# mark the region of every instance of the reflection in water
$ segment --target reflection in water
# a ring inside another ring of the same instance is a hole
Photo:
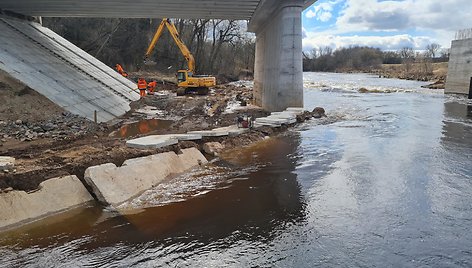
[[[459,147],[470,148],[470,144],[472,139],[472,123],[471,106],[466,104],[464,101],[462,103],[457,101],[453,99],[444,103],[445,114],[443,130],[443,134],[442,140],[446,142],[453,142],[449,145],[455,145]]]
[[[142,120],[138,122],[123,125],[120,129],[113,133],[112,132],[112,136],[115,136],[123,138],[132,137],[141,134],[146,134],[159,129],[166,129],[171,125],[173,121],[169,120],[155,119],[145,119],[147,120]]]

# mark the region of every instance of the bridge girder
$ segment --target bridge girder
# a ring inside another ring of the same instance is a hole
[[[126,0],[19,0],[2,0],[0,3],[0,9],[30,16],[55,17],[89,17],[112,18],[160,18],[164,17],[190,19],[229,19],[250,20],[260,9],[278,5],[282,0],[170,0],[136,0],[132,1]],[[306,6],[309,6],[317,0],[305,0]]]

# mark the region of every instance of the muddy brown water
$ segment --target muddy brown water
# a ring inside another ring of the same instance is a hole
[[[146,119],[136,122],[126,124],[121,127],[117,130],[112,133],[111,136],[116,137],[125,138],[137,136],[137,135],[150,133],[157,130],[167,129],[173,122],[172,120],[152,119]]]
[[[307,122],[279,136],[240,150],[206,167],[163,183],[124,205],[121,214],[94,204],[0,235],[0,267],[321,267],[470,267],[472,263],[472,165],[472,127],[471,102],[460,97],[443,95],[441,91],[420,89],[424,83],[377,78],[367,75],[305,73],[305,99],[307,107],[323,106],[329,116],[326,120]],[[359,87],[392,91],[396,93],[357,93]]]

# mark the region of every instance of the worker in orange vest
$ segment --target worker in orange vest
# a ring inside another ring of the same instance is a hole
[[[121,74],[124,77],[128,77],[128,75],[124,70],[120,64],[116,64],[115,68],[117,72]]]
[[[148,91],[149,96],[150,95],[153,95],[154,93],[154,91],[157,86],[157,82],[154,80],[150,82],[149,82],[147,87]]]
[[[137,85],[140,92],[140,94],[141,98],[145,96],[146,96],[147,83],[144,78],[143,79],[142,77],[138,79],[138,81]]]

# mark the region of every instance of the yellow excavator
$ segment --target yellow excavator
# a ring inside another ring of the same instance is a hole
[[[177,91],[177,95],[180,96],[184,95],[190,92],[195,92],[200,95],[204,95],[208,94],[209,88],[216,85],[216,78],[208,75],[194,75],[195,67],[195,61],[193,56],[185,44],[183,43],[175,26],[168,18],[164,18],[158,27],[154,36],[145,54],[144,59],[145,65],[147,61],[163,32],[165,27],[168,29],[173,39],[179,48],[186,60],[188,66],[186,70],[178,70],[177,77],[179,89]]]

